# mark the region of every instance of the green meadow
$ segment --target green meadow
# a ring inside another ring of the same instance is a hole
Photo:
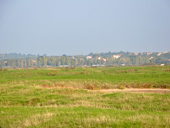
[[[106,93],[99,90],[115,89],[119,89],[123,90],[127,88],[144,88],[151,89],[155,88],[170,89],[170,66],[141,66],[137,67],[103,67],[57,68],[8,69],[0,69],[0,128],[75,128],[90,128],[88,127],[97,128],[110,128],[115,127],[119,128],[124,127],[134,128],[139,127],[153,128],[160,127],[166,128],[170,127],[170,93],[138,93],[122,92]]]

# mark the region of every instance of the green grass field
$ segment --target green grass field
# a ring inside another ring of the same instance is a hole
[[[151,67],[119,67],[77,68],[60,68],[28,69],[6,69],[0,70],[0,128],[23,128],[27,127],[32,128],[73,128],[77,127],[82,128],[96,127],[94,128],[118,127],[116,128],[125,127],[142,127],[152,128],[161,127],[170,127],[170,94],[148,93],[138,93],[122,92],[108,93],[100,92],[97,90],[106,89],[111,89],[118,88],[122,89],[127,88],[165,88],[170,89],[170,66],[158,67],[160,66],[155,66]]]

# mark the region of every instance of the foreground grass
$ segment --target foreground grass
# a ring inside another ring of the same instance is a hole
[[[46,88],[34,86],[13,85],[7,91],[1,92],[0,103],[0,126],[3,128],[13,128],[34,127],[38,128],[69,127],[130,127],[170,127],[170,107],[170,94],[157,94],[135,93],[126,93],[120,92],[109,94],[78,89],[60,88]]]
[[[3,114],[1,116],[3,120],[1,122],[1,127],[10,127],[14,128],[19,127],[23,128],[24,127],[40,127],[38,128],[45,127],[43,128],[50,127],[52,128],[57,127],[87,127],[85,128],[92,127],[154,127],[152,128],[159,127],[169,127],[170,125],[170,121],[169,114],[166,112],[161,112],[139,111],[132,111],[124,110],[124,111],[117,109],[104,109],[89,107],[75,107],[71,108],[65,107],[67,108],[45,107],[8,107],[6,108],[1,108],[1,113],[3,110]]]
[[[114,88],[122,86],[123,80],[131,87],[137,84],[140,88],[142,84],[147,85],[147,84],[154,85],[148,87],[162,87],[162,83],[167,89],[169,86],[169,71],[165,71],[170,67],[164,67],[164,69],[157,67],[145,67],[144,72],[142,67],[138,67],[137,71],[125,72],[137,68],[130,68],[124,67],[119,69],[111,68],[106,69],[104,68],[85,68],[67,69],[63,68],[59,69],[48,69],[26,70],[17,70],[1,71],[0,84],[0,128],[22,128],[26,127],[33,128],[38,128],[73,127],[71,128],[80,127],[133,127],[150,127],[170,127],[170,94],[159,94],[137,93],[117,92],[108,94],[103,92],[93,91],[89,91],[86,89],[93,90],[97,90],[103,88]],[[158,78],[153,78],[158,75]],[[135,79],[132,79],[133,75]],[[157,83],[161,82],[161,84]]]

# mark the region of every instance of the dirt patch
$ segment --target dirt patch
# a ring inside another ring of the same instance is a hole
[[[60,87],[64,87],[64,85],[62,84],[53,85],[49,85],[43,84],[45,85],[41,85],[41,87],[46,88],[55,88]]]
[[[42,85],[43,88],[55,88],[52,86],[46,85]]]
[[[89,86],[84,86],[84,88],[77,88],[71,87],[67,87],[61,84],[61,85],[59,84],[52,86],[44,84],[45,85],[41,85],[41,87],[50,89],[55,88],[63,88],[78,89],[82,89],[95,92],[101,92],[108,93],[123,92],[139,93],[155,93],[166,94],[170,93],[170,89],[154,88],[155,89],[141,88],[143,89],[139,88],[132,88],[116,89],[100,89],[95,87],[97,86],[91,86],[87,85]]]
[[[160,88],[156,89],[137,89],[131,88],[133,89],[102,89],[97,91],[107,93],[123,92],[140,93],[156,93],[165,94],[170,93],[170,89],[158,89]]]
[[[55,88],[60,89],[81,89],[79,88],[72,87],[61,85],[63,84],[59,84],[55,85],[51,85],[53,86],[49,85],[44,85],[38,86],[42,88],[53,89],[57,89]]]

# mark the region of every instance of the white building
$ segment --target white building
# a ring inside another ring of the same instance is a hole
[[[156,55],[159,56],[162,54],[162,53],[161,52]]]
[[[101,57],[98,57],[98,60],[101,60]]]
[[[121,55],[113,55],[113,58],[116,59],[120,58]]]
[[[92,59],[92,56],[87,56],[86,59]]]

